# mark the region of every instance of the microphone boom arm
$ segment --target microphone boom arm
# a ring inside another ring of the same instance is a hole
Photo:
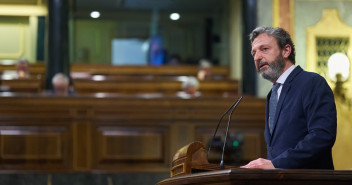
[[[225,112],[221,117],[219,120],[215,131],[209,146],[208,151],[206,156],[207,160],[211,149],[211,147],[213,142],[219,127],[222,120],[225,115],[232,109],[231,115],[230,115],[231,117],[232,113],[237,106],[239,102],[240,102],[243,97],[242,96],[232,104]],[[227,138],[227,134],[228,130],[226,133],[226,136]],[[229,127],[230,126],[228,126],[227,131]],[[226,142],[226,139],[225,140]]]
[[[232,114],[236,108],[238,104],[242,99],[242,95],[240,98],[235,104],[232,109],[231,113],[229,115],[227,127],[224,141],[222,153],[221,157],[220,168],[223,169],[224,169],[224,165],[223,160],[225,148],[227,140],[229,129],[231,120]]]

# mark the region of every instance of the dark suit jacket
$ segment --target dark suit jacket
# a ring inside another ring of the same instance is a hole
[[[336,109],[333,92],[324,78],[317,74],[304,71],[300,66],[297,66],[288,77],[284,83],[282,89],[278,102],[274,129],[271,136],[268,126],[269,100],[271,92],[267,95],[266,112],[265,139],[267,144],[268,158],[276,168],[293,169],[334,169],[331,150],[336,138],[336,130],[337,124]]]

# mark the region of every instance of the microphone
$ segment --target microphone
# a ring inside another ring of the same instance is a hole
[[[227,127],[225,136],[224,145],[223,143],[223,148],[222,152],[220,165],[221,169],[224,169],[223,159],[224,155],[225,148],[228,135],[229,128],[231,120],[232,114],[236,108],[238,104],[242,99],[242,95],[240,98],[241,99],[238,99],[232,109],[231,113],[229,115]]]
[[[232,113],[237,106],[239,102],[242,98],[242,96],[232,104],[223,114],[219,120],[215,131],[211,141],[209,145],[208,151],[206,156],[207,160],[211,149],[211,147],[213,143],[217,132],[220,124],[224,116],[232,109],[231,115]]]

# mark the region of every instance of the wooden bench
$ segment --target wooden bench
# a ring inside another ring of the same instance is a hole
[[[173,95],[182,90],[182,80],[178,77],[167,77],[162,80],[149,79],[137,77],[132,78],[130,77],[117,77],[111,78],[112,77],[95,81],[94,78],[87,78],[73,79],[75,91],[80,94],[104,92],[111,93],[129,94],[148,93],[160,93],[169,95]],[[3,79],[1,85],[2,91],[17,92],[26,92],[39,93],[43,90],[44,84],[44,79],[34,77],[23,79]],[[220,96],[224,94],[237,94],[239,85],[237,80],[213,80],[211,81],[201,81],[200,84],[199,90],[204,95],[211,95]]]
[[[160,93],[164,94],[173,95],[182,90],[182,81],[174,79],[174,80],[141,80],[113,79],[109,78],[101,80],[87,79],[74,79],[73,82],[75,91],[81,94],[90,93],[104,92],[115,93],[127,94],[148,93]],[[222,95],[225,93],[233,94],[237,94],[239,85],[238,81],[232,80],[213,80],[209,81],[201,81],[199,87],[199,91],[204,95]]]
[[[140,66],[117,66],[105,65],[83,64],[71,64],[71,72],[87,72],[91,74],[104,75],[112,75],[110,76],[119,75],[127,75],[142,76],[151,75],[156,77],[163,76],[197,76],[198,66]],[[215,76],[219,76],[223,79],[228,79],[230,74],[230,69],[226,66],[212,66],[212,74]]]
[[[122,76],[152,76],[155,78],[166,76],[197,76],[198,66],[189,66],[185,65],[181,66],[120,66],[92,64],[71,64],[70,72],[75,73],[79,73],[84,72],[93,75],[99,75]],[[212,73],[215,77],[223,79],[228,79],[230,74],[230,69],[226,66],[212,66]],[[45,76],[45,63],[35,63],[30,65],[29,71],[33,75],[38,75]],[[7,70],[16,70],[15,65],[0,65],[0,72]]]
[[[39,75],[43,77],[44,77],[45,73],[45,67],[44,63],[33,63],[35,64],[30,64],[29,70],[31,75],[35,76]],[[16,65],[7,65],[1,64],[0,67],[0,73],[2,73],[4,71],[16,71]]]
[[[30,76],[29,78],[15,79],[2,79],[1,82],[1,87],[2,91],[17,92],[24,92],[39,93],[42,91],[43,87],[43,79],[39,76]]]
[[[120,66],[85,64],[71,64],[71,72],[74,85],[76,91],[83,94],[88,93],[104,92],[128,94],[145,93],[153,93],[174,94],[179,91],[181,91],[182,78],[186,76],[196,76],[198,68],[197,66],[160,66],[156,67],[150,66]],[[229,73],[229,68],[225,67],[214,66],[213,71],[214,77],[222,80],[201,81],[200,85],[200,89],[203,95],[223,95],[224,93],[237,94],[238,92],[238,81],[228,79]],[[8,87],[9,91],[14,92],[40,92],[44,87],[44,82],[45,64],[31,64],[30,71],[32,78],[28,79],[20,79],[4,80],[2,85]],[[15,65],[0,65],[0,70],[15,70]],[[96,80],[96,78],[102,78],[102,80]],[[38,76],[42,78],[37,78]]]

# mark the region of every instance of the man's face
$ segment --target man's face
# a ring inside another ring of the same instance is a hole
[[[21,62],[23,63],[18,63],[17,66],[16,70],[19,78],[22,78],[27,77],[27,76],[29,72],[29,67],[27,63],[25,63]]]
[[[57,82],[59,83],[55,83],[53,84],[54,88],[55,94],[60,95],[66,95],[68,92],[68,84],[61,82]]]
[[[197,91],[197,87],[192,85],[188,85],[184,90],[184,92],[192,96],[194,96],[195,95]]]
[[[285,67],[285,62],[281,52],[282,50],[278,47],[276,39],[272,36],[269,35],[265,33],[259,35],[259,36],[255,38],[252,44],[252,49],[251,53],[254,59],[255,65],[257,70],[261,75],[263,78],[268,80],[274,83],[279,77],[282,73]]]

